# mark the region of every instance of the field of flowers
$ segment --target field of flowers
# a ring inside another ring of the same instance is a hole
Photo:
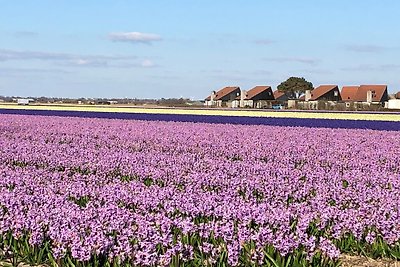
[[[290,111],[244,110],[224,109],[193,109],[149,108],[119,107],[115,108],[107,106],[32,106],[0,105],[0,114],[38,115],[41,116],[56,116],[90,118],[98,118],[121,119],[134,120],[157,121],[201,122],[206,123],[216,123],[248,125],[294,126],[303,127],[326,128],[363,129],[400,131],[400,114],[396,113],[367,113],[337,112],[312,112]]]
[[[366,255],[373,258],[385,257],[400,260],[400,137],[398,132],[361,129],[340,129],[197,123],[11,115],[0,114],[0,261],[7,260],[16,266],[20,262],[68,266],[337,266],[339,253]]]

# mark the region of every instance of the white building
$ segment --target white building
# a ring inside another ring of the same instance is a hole
[[[20,98],[22,99],[17,99],[17,104],[20,105],[28,105],[32,102],[34,102],[34,99]]]

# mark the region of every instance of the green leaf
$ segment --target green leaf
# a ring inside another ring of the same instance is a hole
[[[273,265],[273,266],[278,267],[280,267],[276,262],[273,257],[270,256],[272,255],[268,254],[270,253],[264,252],[264,255],[270,260]]]

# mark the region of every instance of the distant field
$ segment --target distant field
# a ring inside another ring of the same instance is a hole
[[[252,110],[216,109],[163,108],[157,107],[148,108],[142,107],[128,107],[76,105],[36,105],[22,106],[6,104],[7,105],[0,105],[0,114],[40,115],[49,116],[77,117],[122,119],[137,120],[194,122],[234,124],[255,125],[289,126],[306,127],[329,128],[365,129],[382,130],[391,130],[400,131],[400,114],[396,113],[350,112],[328,112],[292,111]]]
[[[262,110],[257,111],[253,110],[216,109],[208,109],[168,108],[155,107],[145,108],[147,107],[105,106],[79,105],[32,105],[26,106],[7,104],[0,104],[0,109],[15,109],[38,110],[71,111],[102,112],[135,113],[162,114],[187,115],[203,115],[226,116],[266,117],[285,118],[304,118],[327,119],[356,120],[396,121],[400,121],[400,114],[396,113],[355,112],[329,112],[289,111],[282,112],[278,111]]]

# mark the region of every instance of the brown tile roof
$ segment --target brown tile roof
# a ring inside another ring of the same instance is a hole
[[[277,90],[276,89],[273,93],[275,99],[277,99],[285,95],[285,93],[281,91]]]
[[[246,97],[244,99],[246,100],[250,100],[261,93],[265,91],[270,90],[272,91],[270,86],[256,86],[246,92]],[[239,96],[235,99],[239,100],[242,98]]]
[[[367,101],[367,93],[368,91],[372,91],[372,101],[375,102],[381,102],[384,95],[386,91],[387,94],[387,85],[361,85],[358,89],[356,94],[355,97],[355,101]]]
[[[240,89],[240,87],[236,86],[227,86],[229,87],[225,87],[216,92],[214,100],[216,101],[219,100],[225,96],[229,94],[238,89]],[[211,95],[204,100],[208,101],[211,100]]]
[[[311,96],[310,100],[316,100],[327,93],[335,89],[339,90],[337,85],[323,85],[319,86],[311,91]]]
[[[342,101],[355,101],[355,97],[359,88],[359,86],[343,86],[341,92]]]

